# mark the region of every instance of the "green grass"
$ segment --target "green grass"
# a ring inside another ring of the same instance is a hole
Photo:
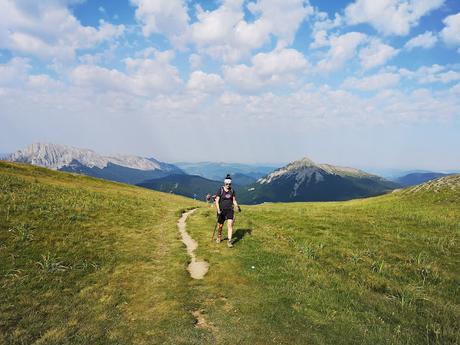
[[[0,344],[418,344],[460,344],[460,192],[455,184],[446,187],[438,184],[426,189],[410,189],[380,197],[346,202],[320,203],[268,204],[243,208],[243,213],[237,214],[235,247],[229,250],[224,243],[217,245],[210,241],[215,220],[215,209],[192,200],[130,186],[27,166],[0,162]],[[198,242],[197,256],[210,262],[210,269],[204,280],[192,281],[186,270],[188,260],[175,224],[182,210],[200,207],[188,220],[187,229]],[[197,328],[194,311],[199,311],[207,324]]]
[[[202,286],[197,294],[209,319],[215,326],[215,334],[220,343],[279,344],[460,344],[460,191],[445,190],[438,193],[428,191],[421,193],[400,192],[381,197],[345,202],[323,203],[269,204],[253,207],[245,207],[236,224],[238,241],[232,250],[211,243],[208,238],[214,222],[214,210],[204,209],[189,221],[189,230],[194,238],[200,238],[198,254],[211,263],[206,286]]]
[[[190,313],[189,278],[185,269],[188,259],[178,238],[176,222],[182,210],[196,206],[195,202],[183,198],[81,176],[54,172],[24,165],[0,163],[0,344],[125,344],[200,343],[204,333],[194,328],[194,318]]]

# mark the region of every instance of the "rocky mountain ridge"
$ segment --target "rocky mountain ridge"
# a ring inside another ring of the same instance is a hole
[[[170,174],[183,174],[183,171],[174,165],[161,162],[153,158],[148,158],[131,155],[116,155],[106,156],[89,149],[83,149],[65,145],[46,143],[34,143],[21,150],[9,155],[5,159],[11,161],[31,164],[55,170],[67,171],[120,182],[135,184],[154,178],[158,178],[166,176]]]
[[[90,168],[96,167],[101,169],[106,167],[110,163],[130,168],[141,170],[153,170],[162,169],[161,163],[156,160],[132,155],[124,155],[104,156],[92,150],[73,147],[65,145],[45,143],[35,143],[28,146],[23,150],[19,150],[7,157],[10,161],[22,162],[57,170],[69,165],[75,160]]]

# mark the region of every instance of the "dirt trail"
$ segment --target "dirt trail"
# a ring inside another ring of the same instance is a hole
[[[194,209],[183,213],[177,224],[178,224],[179,231],[182,237],[182,241],[186,246],[187,252],[191,258],[191,261],[187,269],[193,279],[202,279],[207,272],[209,268],[209,263],[205,261],[198,261],[194,252],[198,246],[197,242],[192,238],[186,230],[186,220],[189,215],[196,211],[196,209]]]

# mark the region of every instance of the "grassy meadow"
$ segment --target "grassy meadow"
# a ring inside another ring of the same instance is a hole
[[[460,344],[460,181],[456,181],[456,190],[445,188],[436,193],[431,190],[402,191],[379,197],[345,202],[282,204],[269,204],[243,208],[243,213],[236,215],[236,246],[229,251],[223,244],[219,247],[210,242],[209,234],[214,222],[214,209],[202,209],[189,220],[189,230],[194,238],[199,238],[198,255],[209,261],[211,268],[205,283],[196,282],[197,296],[207,317],[213,324],[216,343],[263,344]]]
[[[193,327],[194,318],[189,311],[189,277],[185,269],[188,258],[179,239],[176,224],[182,210],[197,206],[193,200],[116,183],[23,165],[0,162],[0,344],[176,344],[188,339],[195,339],[197,344],[202,334]]]
[[[390,344],[460,344],[460,182],[458,177],[452,177],[424,188],[416,187],[379,197],[345,202],[274,204],[243,207],[243,212],[236,215],[236,243],[232,249],[210,242],[215,221],[215,209],[193,200],[126,185],[23,165],[0,162],[0,344]],[[187,230],[199,245],[196,254],[210,263],[210,270],[203,280],[192,280],[186,270],[188,259],[175,224],[184,209],[199,208],[187,221]]]

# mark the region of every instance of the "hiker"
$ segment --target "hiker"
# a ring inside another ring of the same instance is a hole
[[[234,206],[237,207],[238,211],[241,212],[241,209],[236,200],[236,196],[235,192],[232,188],[232,182],[231,178],[228,173],[224,181],[224,185],[216,194],[215,204],[217,209],[218,222],[218,235],[215,243],[220,243],[222,239],[222,230],[224,222],[227,220],[228,232],[228,242],[227,244],[229,248],[233,247],[232,240],[233,227],[234,213]]]
[[[211,202],[211,195],[208,193],[206,196],[206,202],[209,203]]]

